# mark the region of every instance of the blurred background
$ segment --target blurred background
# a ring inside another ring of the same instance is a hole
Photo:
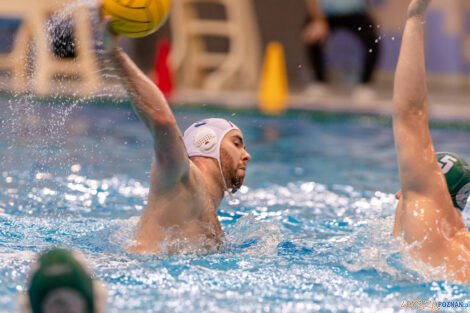
[[[142,38],[124,38],[122,45],[139,67],[159,84],[172,103],[204,103],[233,107],[256,107],[266,93],[271,94],[273,87],[281,104],[276,102],[274,111],[282,111],[288,108],[331,110],[363,110],[375,112],[389,112],[394,69],[397,61],[408,0],[378,0],[368,1],[367,13],[372,17],[373,24],[358,27],[356,32],[340,28],[332,30],[325,42],[325,62],[328,74],[329,93],[324,98],[306,91],[316,81],[302,35],[309,13],[305,0],[173,0],[169,19],[157,32]],[[93,1],[18,0],[0,2],[0,89],[7,92],[30,93],[40,96],[67,94],[78,96],[119,94],[119,89],[103,87],[111,81],[99,51],[98,20]],[[429,86],[435,108],[433,114],[452,117],[470,116],[466,103],[470,82],[470,2],[463,0],[432,1],[426,26],[426,49]],[[374,92],[372,96],[355,99],[350,96],[360,81],[360,73],[367,54],[377,52],[378,59],[370,84]],[[368,27],[374,29],[375,39],[373,44],[362,45],[357,35]],[[282,54],[269,53],[268,45],[274,41],[280,44]]]

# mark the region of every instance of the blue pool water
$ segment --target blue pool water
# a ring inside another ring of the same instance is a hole
[[[131,242],[136,221],[145,207],[152,153],[150,135],[126,104],[101,106],[72,102],[54,103],[0,99],[0,312],[20,312],[15,300],[18,292],[25,290],[27,273],[36,253],[53,246],[65,246],[80,250],[87,256],[96,274],[108,287],[108,312],[379,312],[416,311],[400,307],[405,300],[470,301],[470,289],[468,285],[434,279],[438,274],[410,259],[399,242],[391,237],[395,201],[393,195],[399,185],[392,133],[389,121],[370,117],[332,117],[291,114],[281,118],[268,117],[246,112],[224,112],[205,109],[176,109],[176,117],[181,129],[201,118],[215,116],[231,119],[243,130],[252,160],[249,164],[245,186],[236,196],[237,204],[222,203],[219,214],[226,237],[224,248],[214,254],[193,249],[182,255],[164,255],[141,256],[127,253],[126,248]],[[455,151],[470,159],[469,131],[439,126],[431,132],[437,149]],[[467,212],[463,214],[466,224],[470,222]]]

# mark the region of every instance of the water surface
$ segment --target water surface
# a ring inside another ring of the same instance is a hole
[[[252,159],[249,163],[245,185],[236,196],[237,204],[221,203],[219,214],[226,237],[224,248],[215,253],[189,251],[183,255],[159,255],[143,256],[127,253],[125,247],[130,244],[135,224],[145,208],[152,155],[150,134],[126,104],[100,106],[93,103],[42,101],[0,98],[0,312],[20,312],[13,298],[25,288],[29,266],[37,253],[54,246],[64,246],[80,250],[87,256],[98,277],[109,287],[108,312],[381,312],[412,311],[399,307],[405,300],[451,300],[466,301],[470,292],[468,285],[442,281],[432,281],[435,273],[407,257],[398,241],[391,237],[395,201],[393,194],[399,187],[396,156],[390,123],[381,119],[366,117],[323,117],[300,114],[292,114],[279,118],[243,112],[229,112],[200,109],[176,109],[176,119],[182,129],[199,119],[210,116],[230,119],[242,129]],[[469,132],[450,127],[433,129],[432,133],[437,150],[458,152],[470,160]],[[470,222],[465,212],[464,221]]]

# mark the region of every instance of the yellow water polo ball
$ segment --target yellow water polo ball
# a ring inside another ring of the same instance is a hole
[[[105,16],[111,16],[110,28],[114,33],[131,37],[143,37],[155,31],[163,24],[167,17],[169,12],[171,0],[104,0],[103,5],[102,14]]]

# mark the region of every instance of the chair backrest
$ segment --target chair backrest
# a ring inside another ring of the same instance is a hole
[[[171,60],[175,71],[181,73],[179,83],[187,87],[200,87],[211,90],[219,90],[227,88],[249,88],[257,85],[261,66],[261,44],[258,25],[252,0],[173,0],[171,14],[172,36],[173,40]],[[202,3],[215,4],[222,7],[225,11],[224,19],[214,19],[201,17],[198,13],[197,6]],[[206,44],[207,37],[216,37],[228,40],[228,52],[214,52],[209,50]]]

